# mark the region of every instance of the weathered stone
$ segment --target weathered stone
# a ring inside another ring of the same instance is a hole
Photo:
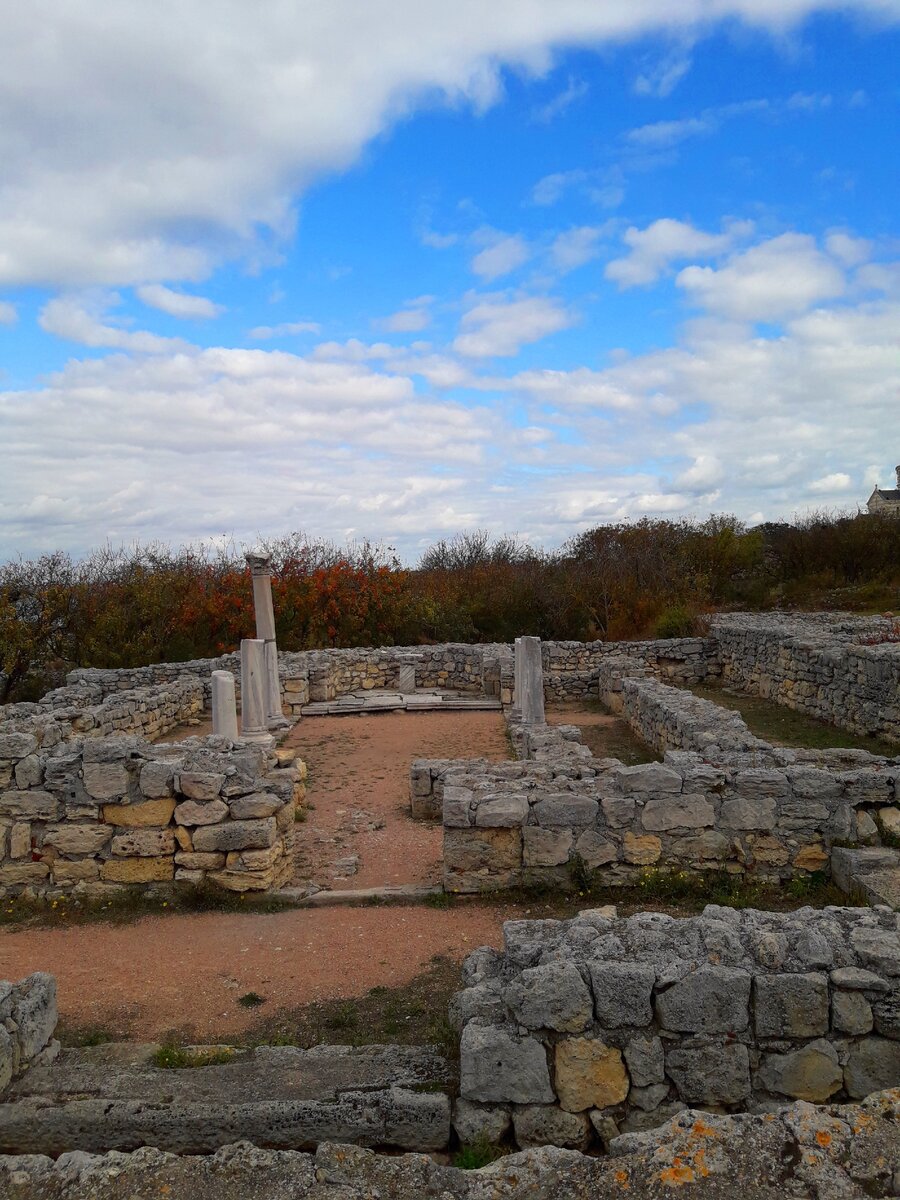
[[[587,867],[593,870],[600,866],[616,861],[618,857],[618,849],[616,845],[593,830],[588,828],[579,836],[575,849]]]
[[[759,1038],[807,1038],[827,1033],[829,1021],[829,998],[827,977],[820,974],[780,974],[757,976],[755,980],[755,1031]]]
[[[551,1085],[545,1049],[537,1040],[527,1037],[518,1037],[502,1029],[469,1022],[463,1031],[460,1042],[460,1093],[464,1099],[489,1102],[540,1103],[553,1103],[554,1095]]]
[[[828,855],[821,843],[811,843],[801,848],[794,857],[793,865],[798,868],[810,871],[818,871],[823,869],[828,862]]]
[[[27,820],[54,820],[59,812],[59,803],[52,793],[38,789],[10,790],[0,793],[0,817],[15,818],[23,818]]]
[[[636,865],[651,865],[659,860],[662,852],[662,841],[654,835],[636,836],[629,831],[624,834],[623,845],[623,855],[625,862]]]
[[[567,1112],[582,1112],[588,1109],[609,1107],[626,1099],[629,1087],[629,1082],[620,1051],[592,1038],[577,1037],[565,1039],[557,1044],[555,1052],[555,1082],[560,1105]]]
[[[41,862],[28,862],[10,863],[0,867],[0,885],[6,886],[24,884],[33,884],[40,883],[49,876],[49,867],[48,862]]]
[[[546,1145],[580,1149],[584,1149],[591,1139],[591,1123],[586,1113],[572,1113],[564,1111],[554,1105],[528,1105],[516,1107],[513,1113],[513,1124],[516,1142],[521,1149]]]
[[[170,796],[136,804],[121,805],[117,804],[103,806],[103,819],[108,824],[123,827],[160,827],[168,824],[175,810],[176,801]]]
[[[646,1111],[652,1111],[658,1108],[667,1097],[669,1093],[669,1086],[666,1082],[644,1087],[638,1087],[632,1086],[628,1095],[628,1103]]]
[[[43,781],[43,768],[39,756],[33,754],[27,756],[16,764],[14,773],[17,787],[21,789],[36,787]]]
[[[458,1098],[453,1107],[453,1125],[462,1146],[481,1144],[496,1145],[505,1137],[511,1127],[511,1113],[508,1107],[501,1105],[485,1105]]]
[[[900,808],[893,806],[883,806],[878,809],[878,821],[887,834],[895,838],[900,838]]]
[[[533,811],[539,824],[545,827],[585,827],[593,825],[599,811],[599,803],[592,798],[565,793],[556,796],[552,796],[540,801],[533,806]]]
[[[888,996],[878,998],[873,1004],[874,1025],[877,1032],[888,1038],[900,1041],[900,994],[895,992]]]
[[[219,798],[207,801],[185,801],[177,805],[174,811],[174,818],[179,824],[191,827],[219,824],[229,816],[230,810],[229,804]]]
[[[144,857],[154,858],[169,854],[174,854],[176,847],[174,832],[171,828],[156,829],[152,828],[134,828],[118,834],[112,840],[111,852],[114,856],[123,858]]]
[[[625,794],[644,793],[681,793],[683,782],[681,775],[672,769],[659,763],[649,763],[620,768],[613,774]]]
[[[122,762],[91,762],[85,761],[83,765],[83,780],[85,789],[90,796],[100,801],[109,800],[122,796],[127,792],[129,780],[128,773]]]
[[[734,1033],[747,1028],[749,1021],[749,1005],[751,978],[748,972],[730,967],[705,965],[687,975],[656,996],[656,1014],[664,1029],[681,1032]]]
[[[483,798],[476,808],[475,823],[477,827],[502,828],[524,825],[528,817],[529,805],[526,797],[515,795],[500,795],[502,796]]]
[[[763,796],[736,796],[723,801],[720,816],[721,825],[732,829],[769,831],[774,828],[777,817],[775,799]]]
[[[707,829],[699,835],[680,838],[672,842],[671,851],[674,855],[695,860],[721,860],[727,857],[731,849],[731,843],[728,838],[714,830]]]
[[[842,1087],[843,1077],[835,1048],[827,1040],[819,1039],[787,1054],[769,1054],[764,1056],[760,1072],[760,1084],[769,1091],[816,1103],[822,1103]]]
[[[0,759],[21,759],[33,753],[38,747],[38,739],[31,734],[19,732],[0,734]]]
[[[693,828],[713,825],[715,821],[715,810],[703,795],[674,795],[654,796],[646,801],[642,816],[642,827],[650,831],[663,831],[678,828]]]
[[[526,826],[523,831],[523,866],[542,867],[562,865],[568,861],[574,840],[572,831],[564,829],[546,829],[536,826]]]
[[[9,858],[20,859],[30,856],[32,849],[32,828],[29,822],[14,822],[10,828],[9,835]]]
[[[116,830],[111,824],[93,825],[61,824],[59,825],[48,825],[44,834],[44,845],[53,846],[60,854],[71,855],[95,855],[105,846]]]
[[[655,969],[650,965],[637,962],[603,962],[591,961],[589,965],[597,1019],[603,1028],[616,1028],[626,1025],[643,1025],[651,1022],[653,1016],[651,1002],[653,988],[655,981]]]
[[[832,998],[832,1024],[835,1030],[853,1035],[866,1034],[872,1030],[874,1022],[872,1008],[863,995],[856,991],[844,991],[836,990]]]
[[[454,785],[446,784],[443,791],[442,812],[442,821],[444,828],[469,828],[471,823],[471,808],[475,793],[469,788]]]
[[[282,806],[282,800],[271,792],[256,792],[249,795],[231,798],[227,805],[233,819],[258,819],[274,815]],[[201,824],[210,822],[195,822]]]
[[[678,1045],[666,1052],[666,1072],[674,1082],[682,1100],[690,1104],[737,1104],[746,1100],[751,1090],[748,1048],[736,1041],[697,1045]]]
[[[750,843],[752,859],[759,864],[771,866],[781,866],[787,864],[790,857],[790,853],[787,847],[776,836],[758,836]]]
[[[551,963],[546,965],[525,969],[505,990],[504,999],[518,1022],[531,1029],[547,1028],[562,1032],[581,1032],[590,1025],[593,1014],[591,994],[578,969],[572,963]]]
[[[863,967],[888,976],[900,976],[900,934],[894,931],[863,926],[852,928],[850,938],[851,944]]]
[[[856,840],[860,845],[869,846],[878,845],[880,841],[878,826],[866,810],[858,810],[855,815],[856,835]]]
[[[212,800],[218,797],[226,778],[225,774],[210,772],[182,771],[178,779],[177,789],[180,793],[194,800]]]
[[[848,990],[867,990],[879,992],[888,991],[890,986],[884,978],[874,972],[855,967],[839,967],[830,972],[831,983],[836,987]]]
[[[607,824],[612,828],[619,828],[632,825],[636,807],[635,800],[630,796],[609,796],[601,798],[601,805]]]
[[[177,851],[175,855],[175,863],[179,866],[191,870],[216,870],[225,866],[225,854],[220,852]]]
[[[172,793],[174,781],[175,767],[171,760],[147,761],[140,771],[139,784],[141,792],[146,796],[153,798],[169,797]]]
[[[852,1098],[862,1098],[886,1088],[897,1087],[900,1082],[900,1041],[875,1036],[865,1038],[851,1046],[848,1060],[844,1070],[844,1080],[847,1092]]]
[[[499,829],[446,829],[444,833],[444,865],[446,870],[457,872],[516,869],[521,866],[522,844],[522,830],[518,828]]]
[[[101,878],[107,882],[130,883],[140,883],[170,880],[174,878],[174,858],[170,857],[143,857],[111,859],[101,863]]]
[[[206,878],[216,885],[230,891],[241,893],[249,891],[267,891],[273,886],[275,879],[275,872],[232,871],[224,870],[208,873]]]
[[[58,858],[52,863],[52,874],[54,883],[64,886],[73,885],[77,883],[95,881],[100,878],[100,863],[93,859],[69,860]]]
[[[633,1038],[625,1048],[624,1055],[633,1085],[640,1087],[648,1087],[663,1081],[665,1060],[662,1042],[659,1038],[648,1033]]]

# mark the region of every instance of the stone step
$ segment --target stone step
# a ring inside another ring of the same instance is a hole
[[[356,715],[363,713],[390,711],[501,711],[502,705],[498,699],[487,697],[471,697],[430,691],[406,694],[370,692],[359,694],[351,694],[331,701],[310,703],[302,708],[302,716],[328,715]]]
[[[0,1107],[0,1154],[58,1154],[75,1150],[99,1153],[148,1145],[179,1154],[203,1154],[242,1139],[279,1149],[310,1149],[327,1140],[428,1152],[445,1148],[450,1136],[449,1066],[432,1048],[392,1046],[320,1046],[310,1049],[264,1046],[248,1051],[235,1050],[231,1062],[177,1069],[158,1068],[151,1062],[155,1046],[123,1043],[63,1050],[53,1063],[30,1070],[9,1088]]]

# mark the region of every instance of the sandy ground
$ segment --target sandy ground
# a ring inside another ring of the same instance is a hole
[[[322,887],[355,888],[402,884],[437,884],[440,879],[442,832],[439,824],[411,820],[409,809],[409,764],[416,758],[487,758],[500,761],[510,755],[500,712],[401,712],[354,716],[306,717],[298,723],[282,744],[296,747],[310,770],[307,787],[308,817],[298,828],[296,883],[311,881]]]

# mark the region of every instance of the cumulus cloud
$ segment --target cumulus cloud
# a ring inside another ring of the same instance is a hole
[[[16,323],[18,319],[18,312],[16,307],[12,302],[0,301],[0,325],[12,325]]]
[[[202,296],[189,294],[172,289],[160,284],[149,284],[137,288],[136,293],[141,302],[178,318],[191,319],[212,319],[224,312],[224,307]]]
[[[628,255],[610,261],[605,268],[605,276],[623,289],[650,284],[656,281],[673,262],[690,258],[710,258],[721,254],[731,247],[737,239],[747,235],[752,227],[746,223],[734,223],[720,234],[707,233],[679,220],[664,218],[654,222],[642,230],[632,226],[626,230],[623,240],[629,248]]]
[[[689,294],[692,300],[706,309],[737,320],[752,321],[777,321],[804,312],[815,303],[840,296],[845,292],[846,280],[841,267],[818,249],[814,238],[804,234],[786,233],[734,255],[720,268],[689,266],[679,273],[675,283]]]
[[[709,5],[676,6],[657,0],[571,0],[525,7],[520,0],[460,0],[452,6],[440,0],[333,0],[302,16],[292,5],[222,6],[222,0],[161,0],[150,9],[144,0],[118,0],[114,22],[93,0],[37,0],[7,7],[0,50],[0,285],[115,286],[201,279],[224,258],[240,254],[259,256],[270,242],[292,237],[297,196],[311,181],[354,162],[363,146],[395,120],[438,95],[482,109],[502,95],[501,69],[510,65],[535,75],[548,72],[556,48],[591,47],[661,31],[688,41],[711,28]],[[778,31],[820,9],[838,7],[834,0],[717,0],[714,17]],[[857,0],[839,5],[892,21],[900,17],[894,0]],[[677,63],[649,81],[653,91],[665,90],[678,73]],[[35,37],[34,29],[53,29],[53,37]]]
[[[815,494],[830,494],[849,492],[853,487],[853,481],[850,475],[844,472],[835,472],[820,478],[808,484],[808,491]]]
[[[582,226],[571,229],[560,234],[555,238],[550,248],[551,261],[556,269],[563,273],[574,270],[597,257],[599,250],[598,243],[602,233],[601,228],[592,226]]]
[[[492,231],[486,235],[490,238],[490,243],[473,258],[471,265],[472,272],[485,280],[490,281],[510,273],[526,263],[531,256],[531,251],[526,241],[519,235],[495,235]]]
[[[513,357],[523,345],[533,343],[573,325],[575,316],[555,299],[545,296],[510,297],[504,294],[480,296],[463,315],[460,324],[460,332],[453,344],[453,350],[468,358]]]
[[[60,296],[49,301],[39,314],[39,324],[44,331],[61,338],[91,347],[106,347],[127,350],[140,354],[157,354],[185,348],[187,344],[180,339],[164,337],[145,331],[133,331],[103,319],[107,310],[121,301],[115,294],[96,297]]]
[[[422,296],[405,304],[403,308],[387,317],[375,319],[372,325],[387,332],[418,332],[428,327],[432,320],[429,307],[434,300],[434,296]]]
[[[297,322],[286,322],[271,326],[256,326],[250,330],[248,336],[254,340],[269,340],[275,338],[298,335],[306,333],[318,334],[322,331],[319,323],[308,321],[299,321]]]

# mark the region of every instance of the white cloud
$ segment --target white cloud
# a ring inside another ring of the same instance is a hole
[[[872,256],[873,246],[871,241],[853,236],[844,231],[836,230],[827,235],[825,242],[828,253],[846,267],[854,267],[866,262]]]
[[[467,358],[513,357],[523,345],[534,343],[553,333],[569,328],[574,322],[574,316],[556,300],[545,296],[526,296],[513,298],[500,294],[482,296],[464,313],[460,324],[461,330],[453,344],[453,350]]]
[[[589,85],[584,81],[570,75],[566,87],[547,103],[535,109],[532,114],[533,119],[539,123],[549,124],[589,92]]]
[[[686,222],[664,217],[642,230],[632,226],[623,234],[623,240],[630,250],[627,256],[610,261],[605,268],[605,276],[623,289],[654,283],[674,261],[690,258],[707,258],[717,256],[731,247],[736,240],[748,234],[751,227],[746,223],[733,223],[722,234],[712,234],[699,230]]]
[[[376,319],[372,322],[374,326],[387,332],[416,332],[427,328],[431,323],[432,318],[428,307],[434,301],[434,296],[422,296],[405,304],[403,308],[387,317]]]
[[[708,133],[718,128],[718,123],[711,115],[659,121],[632,129],[627,133],[627,140],[634,145],[648,149],[667,148],[692,137]]]
[[[820,251],[812,237],[802,234],[786,233],[735,255],[721,268],[690,266],[680,272],[676,280],[677,285],[689,293],[692,300],[707,310],[738,320],[751,321],[777,321],[804,312],[815,303],[842,296],[846,285],[844,273],[835,262]]]
[[[0,325],[14,325],[18,320],[18,312],[16,307],[12,302],[0,301]]]
[[[202,296],[188,294],[174,290],[160,284],[148,284],[138,288],[136,294],[143,303],[175,317],[189,319],[212,319],[224,312],[224,307]]]
[[[526,241],[518,235],[495,236],[492,241],[471,260],[471,271],[483,279],[489,281],[510,273],[526,263],[531,256],[531,251]]]
[[[548,72],[554,51],[568,47],[592,48],[662,31],[685,42],[731,20],[780,32],[813,12],[838,7],[837,0],[724,0],[675,6],[665,0],[575,0],[525,5],[519,0],[460,0],[451,6],[440,0],[333,0],[301,12],[291,4],[252,6],[209,0],[118,1],[114,21],[96,0],[36,0],[6,7],[0,53],[0,248],[0,285],[117,286],[202,278],[222,260],[240,254],[265,255],[267,245],[293,236],[296,200],[310,182],[353,163],[366,143],[395,121],[438,96],[484,109],[502,94],[501,69],[510,65],[535,75]],[[895,0],[857,0],[839,6],[895,22],[900,15]],[[663,91],[680,69],[676,64],[650,83]],[[52,30],[53,36],[35,37],[35,29]]]
[[[556,204],[570,187],[586,181],[589,177],[589,173],[581,168],[565,172],[554,173],[543,177],[532,187],[531,200],[534,204],[543,207],[548,207]]]
[[[726,476],[725,466],[718,456],[710,454],[701,454],[693,462],[690,467],[680,473],[675,480],[675,486],[683,491],[691,493],[706,493],[722,484]]]
[[[319,323],[308,321],[299,321],[297,322],[286,322],[271,326],[257,326],[250,330],[248,336],[254,340],[269,340],[275,338],[298,335],[306,333],[318,334],[322,331]]]
[[[127,350],[140,354],[158,354],[186,348],[187,344],[180,339],[164,337],[145,331],[132,331],[119,325],[103,322],[107,309],[119,303],[121,299],[115,295],[95,296],[61,296],[50,300],[41,311],[37,322],[43,330],[58,337],[90,347],[106,347]]]
[[[567,272],[575,269],[596,258],[599,252],[598,242],[602,232],[600,228],[591,226],[582,226],[571,229],[560,234],[554,239],[550,249],[551,260],[558,271]]]
[[[835,472],[808,483],[807,490],[812,494],[824,494],[845,493],[853,490],[853,481],[850,475],[844,472]]]
[[[691,68],[691,43],[676,46],[656,62],[648,65],[642,73],[638,75],[634,83],[633,89],[636,94],[661,98],[668,97]]]

